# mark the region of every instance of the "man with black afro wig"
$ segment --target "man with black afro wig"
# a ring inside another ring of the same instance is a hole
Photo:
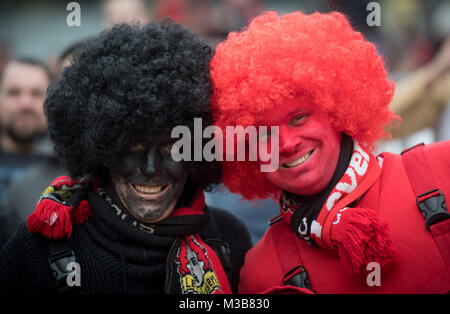
[[[33,213],[0,252],[0,293],[53,293],[62,292],[92,294],[232,293],[237,290],[239,273],[246,252],[252,245],[244,224],[226,211],[206,206],[203,190],[211,190],[221,180],[221,166],[219,162],[176,161],[172,156],[172,128],[182,125],[194,131],[194,118],[200,118],[205,127],[211,124],[210,99],[212,91],[209,69],[212,52],[207,43],[196,34],[169,19],[143,27],[120,24],[92,39],[76,54],[58,82],[50,88],[45,104],[51,138],[56,154],[71,175],[58,177],[43,193]]]

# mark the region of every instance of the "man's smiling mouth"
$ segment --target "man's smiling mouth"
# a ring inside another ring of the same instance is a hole
[[[152,186],[138,185],[132,184],[132,186],[135,190],[137,192],[140,194],[149,195],[154,195],[162,193],[166,191],[169,186],[169,184],[163,185]]]
[[[297,159],[293,161],[282,165],[282,167],[287,168],[292,168],[302,164],[303,163],[308,160],[315,150],[315,148],[304,155]]]

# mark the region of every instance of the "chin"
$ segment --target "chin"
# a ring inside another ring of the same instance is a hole
[[[161,210],[160,208],[149,208],[144,205],[140,208],[139,212],[136,212],[133,216],[139,221],[145,223],[155,223],[165,219],[171,214],[173,210],[173,206],[170,206],[173,204],[169,204],[169,206],[168,206],[161,206],[165,209]]]
[[[293,182],[290,184],[286,185],[287,179],[282,181],[278,182],[278,184],[273,182],[275,185],[284,190],[293,193],[293,194],[309,196],[314,195],[320,192],[327,187],[327,183],[323,180],[309,180],[306,182]]]
[[[134,217],[137,221],[145,224],[149,224],[156,223],[162,220],[163,220],[164,216],[161,216],[155,217],[151,215],[147,215],[147,216],[138,217]]]

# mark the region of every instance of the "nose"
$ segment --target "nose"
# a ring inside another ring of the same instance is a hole
[[[147,159],[143,166],[142,167],[142,173],[149,176],[153,176],[160,172],[161,168],[161,164],[162,162],[160,157],[158,153],[157,146],[153,146],[149,151],[147,155]]]
[[[300,145],[302,141],[300,137],[295,134],[292,129],[287,126],[283,125],[279,127],[279,150],[280,156],[283,155],[289,155],[296,152],[298,146]]]
[[[18,100],[18,107],[22,110],[33,108],[35,107],[35,105],[36,101],[34,100],[32,95],[28,92],[24,91],[20,94],[20,96]]]

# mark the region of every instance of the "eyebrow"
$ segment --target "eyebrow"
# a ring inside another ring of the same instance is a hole
[[[293,110],[286,115],[289,117],[291,117],[300,115],[304,115],[310,113],[310,109],[309,109],[305,107],[301,107],[303,108],[298,108],[294,110]]]

